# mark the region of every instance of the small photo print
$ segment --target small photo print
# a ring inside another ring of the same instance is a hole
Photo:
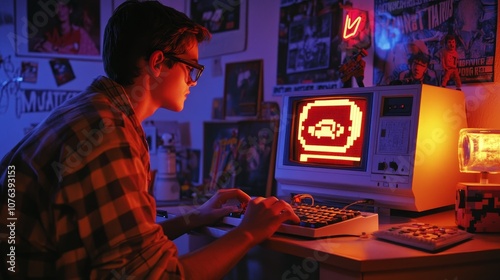
[[[23,61],[21,64],[21,75],[23,79],[23,82],[33,83],[37,83],[38,73],[38,63],[36,62],[31,62]]]
[[[71,64],[70,64],[68,59],[54,59],[49,61],[54,77],[58,86],[60,86],[69,82],[70,81],[75,79],[75,77]]]

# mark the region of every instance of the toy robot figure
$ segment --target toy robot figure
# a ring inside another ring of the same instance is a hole
[[[457,64],[458,66],[458,53],[456,49],[456,40],[454,35],[449,34],[445,36],[445,47],[442,54],[442,65],[444,70],[444,74],[441,86],[446,87],[448,82],[450,78],[454,80],[457,90],[461,90],[461,80],[458,69]]]
[[[369,53],[364,49],[360,49],[359,52],[355,53],[346,63],[342,64],[339,70],[341,79],[343,83],[343,88],[348,88],[352,87],[352,78],[354,77],[359,87],[365,87],[363,82],[364,78],[364,74],[366,62],[362,58],[366,56]]]

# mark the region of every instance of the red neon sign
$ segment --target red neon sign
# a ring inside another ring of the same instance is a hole
[[[368,27],[368,15],[367,11],[360,10],[351,8],[344,9],[343,35],[342,35],[344,40],[352,40],[363,35],[361,34],[369,32],[367,29]]]
[[[355,20],[351,23],[351,18],[350,14],[347,14],[344,26],[343,38],[346,39],[348,39],[358,34],[359,27],[362,20],[362,18],[361,16],[357,16]]]

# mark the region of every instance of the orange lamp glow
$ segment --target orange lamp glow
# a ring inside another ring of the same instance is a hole
[[[466,173],[481,173],[480,183],[488,183],[487,175],[490,173],[495,174],[500,172],[500,130],[496,130],[476,128],[469,128],[460,130],[458,151],[459,157],[459,163],[460,171]]]

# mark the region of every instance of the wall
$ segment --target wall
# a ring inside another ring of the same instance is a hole
[[[272,94],[273,88],[276,82],[277,57],[277,43],[279,6],[280,0],[250,0],[248,6],[248,43],[245,51],[213,58],[200,59],[200,63],[206,66],[205,71],[197,86],[193,88],[186,102],[184,111],[177,113],[171,112],[161,109],[153,115],[151,119],[164,120],[176,120],[182,123],[189,129],[191,139],[186,139],[186,144],[198,149],[203,147],[203,122],[211,119],[211,106],[213,98],[223,96],[223,70],[213,66],[218,58],[223,68],[226,63],[258,59],[264,59],[264,100],[280,102],[281,98]],[[23,83],[22,88],[51,89],[82,90],[98,75],[103,75],[102,63],[85,61],[71,60],[76,79],[60,87],[56,85],[47,60],[28,57],[16,57],[14,47],[7,38],[14,33],[14,23],[2,21],[0,27],[0,53],[4,58],[10,55],[15,65],[20,65],[21,61],[35,61],[39,63],[39,78],[36,84]],[[469,127],[490,127],[500,129],[500,114],[498,110],[500,106],[500,85],[497,82],[462,86],[468,101],[468,111]],[[0,158],[23,137],[23,128],[27,127],[32,123],[38,123],[46,114],[24,114],[20,118],[16,118],[14,97],[10,96],[10,104],[7,112],[0,114],[0,128],[2,132],[0,139]],[[14,0],[2,0],[0,7],[0,16],[4,18],[9,15],[14,15]],[[373,10],[373,1],[353,0],[354,7],[366,10]],[[373,85],[371,71],[367,70],[364,85],[369,86]],[[374,53],[371,47],[367,60],[367,69],[371,69],[371,61]],[[183,0],[169,1],[163,0],[167,3],[172,3],[183,9]],[[0,68],[0,81],[4,81],[5,75]],[[495,80],[500,82],[498,69],[495,73]],[[497,43],[497,57],[500,56],[499,45]]]

